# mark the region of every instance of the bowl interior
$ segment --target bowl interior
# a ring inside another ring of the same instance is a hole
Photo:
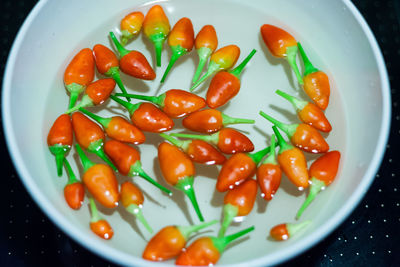
[[[244,263],[250,261],[254,264],[272,264],[293,256],[316,242],[332,230],[356,204],[369,185],[380,158],[387,129],[388,109],[385,105],[388,100],[386,79],[376,45],[349,1],[306,1],[301,4],[294,0],[268,1],[255,0],[251,1],[172,0],[160,2],[173,26],[180,17],[187,16],[192,20],[196,34],[205,23],[215,25],[219,40],[219,47],[234,43],[241,48],[240,62],[254,47],[258,51],[243,73],[241,90],[234,100],[220,110],[231,116],[256,119],[256,125],[234,125],[249,135],[258,151],[266,146],[272,133],[271,124],[258,115],[260,109],[285,122],[297,122],[291,104],[274,93],[276,89],[307,99],[297,84],[287,64],[282,60],[272,57],[261,40],[258,28],[265,23],[277,25],[292,33],[303,45],[314,65],[327,73],[331,82],[331,99],[326,114],[334,129],[326,138],[331,148],[342,152],[341,166],[337,179],[328,190],[322,192],[304,214],[301,220],[311,219],[314,223],[298,236],[286,242],[276,243],[268,238],[269,229],[279,223],[295,221],[294,216],[306,196],[284,178],[274,200],[268,203],[258,196],[253,212],[241,222],[234,223],[229,229],[230,234],[255,224],[256,230],[227,249],[220,261],[221,264]],[[80,49],[100,43],[112,47],[108,35],[109,31],[119,32],[119,21],[126,13],[136,10],[146,13],[150,6],[158,1],[99,1],[94,5],[88,2],[61,1],[41,1],[26,22],[11,53],[4,84],[3,113],[8,144],[16,166],[28,190],[53,221],[78,241],[99,254],[122,264],[144,265],[140,258],[147,240],[151,237],[139,223],[121,207],[114,210],[100,209],[113,227],[115,234],[111,241],[103,241],[93,235],[88,228],[89,214],[87,199],[80,211],[70,211],[63,198],[62,192],[67,177],[57,178],[53,157],[47,149],[46,137],[51,124],[67,107],[68,99],[62,80],[64,69],[70,60]],[[145,193],[144,214],[155,231],[169,224],[185,225],[199,222],[190,203],[181,193],[175,190],[171,199],[140,178],[133,179]],[[138,80],[121,74],[128,91],[151,95],[162,93],[169,89],[188,89],[198,61],[195,51],[177,61],[163,86],[158,85],[171,54],[165,43],[161,68],[157,68],[157,79],[151,82]],[[224,195],[214,190],[219,167],[196,165],[197,175],[194,185],[199,203],[206,220],[220,219]],[[157,134],[146,134],[147,142],[138,147],[141,152],[143,169],[165,186],[157,158],[157,146],[162,140]],[[127,48],[141,51],[154,66],[153,47],[142,33]],[[101,115],[122,114],[127,115],[127,111],[108,101],[106,107],[90,108]],[[77,175],[82,173],[74,148],[68,157]],[[202,234],[215,234],[220,225],[216,225]],[[197,92],[205,97],[207,83]],[[177,130],[181,132],[180,120],[176,120]],[[130,178],[119,176],[121,182]],[[317,156],[308,155],[310,162]]]

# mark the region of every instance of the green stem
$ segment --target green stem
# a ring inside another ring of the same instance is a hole
[[[184,138],[190,138],[200,140],[207,142],[213,143],[213,144],[217,145],[219,141],[219,132],[209,135],[203,135],[189,134],[175,133],[171,133],[170,136],[172,136]]]
[[[160,184],[158,183],[145,172],[142,167],[140,160],[137,160],[132,166],[131,164],[130,170],[128,176],[132,177],[135,176],[139,176],[143,178],[158,188],[162,191],[166,193],[170,196],[172,196],[172,192]]]
[[[176,227],[180,232],[186,241],[189,238],[192,233],[196,232],[205,228],[212,225],[216,224],[219,221],[215,220],[212,220],[212,221],[201,223],[197,225],[183,226],[178,226]]]
[[[98,221],[102,220],[102,218],[99,213],[94,200],[91,196],[89,199],[91,214],[91,222],[94,223]]]
[[[304,83],[298,67],[296,59],[297,54],[298,50],[297,46],[290,46],[292,47],[287,47],[286,51],[287,55],[286,58],[288,62],[295,74],[300,85],[303,85]]]
[[[275,134],[272,134],[271,139],[271,143],[268,157],[264,160],[262,164],[271,164],[276,165],[278,164],[276,158],[275,152],[276,144],[276,139]]]
[[[84,94],[81,100],[78,105],[74,106],[66,111],[65,114],[69,114],[79,109],[79,108],[88,107],[94,106],[93,100],[86,94]]]
[[[192,80],[192,84],[194,84],[199,78],[205,65],[212,53],[212,49],[211,49],[207,47],[202,47],[198,49],[197,48],[197,52],[199,57],[199,62],[194,76]]]
[[[187,176],[189,177],[185,177],[179,180],[175,186],[175,188],[179,189],[179,190],[183,191],[190,200],[193,206],[200,221],[204,222],[204,219],[199,207],[195,194],[193,187],[193,183],[194,179],[192,176]]]
[[[319,192],[325,188],[326,186],[326,184],[322,181],[314,177],[312,177],[311,180],[312,184],[311,182],[309,193],[306,199],[297,213],[296,218],[297,219],[299,219],[304,211],[315,198]]]
[[[130,204],[126,209],[129,213],[133,214],[145,227],[148,231],[148,232],[152,234],[153,233],[153,229],[152,229],[143,215],[141,208],[138,205],[134,204]]]
[[[121,33],[121,37],[120,42],[122,46],[125,46],[128,42],[133,36],[133,34],[126,30],[122,30]]]
[[[165,80],[170,70],[177,60],[179,58],[187,53],[187,50],[181,46],[179,45],[175,46],[170,47],[172,51],[172,55],[168,65],[164,73],[160,82],[160,83],[164,83]]]
[[[210,63],[206,73],[190,88],[191,93],[195,88],[196,88],[209,77],[215,73],[222,68],[221,67],[218,63],[217,63],[213,61],[210,61]]]
[[[289,144],[284,140],[282,136],[278,130],[276,126],[273,126],[272,128],[278,140],[278,144],[280,148],[279,152],[278,153],[280,154],[287,150],[294,148],[293,146]]]
[[[186,141],[182,141],[172,137],[170,135],[163,133],[158,134],[163,138],[165,139],[177,147],[183,149],[185,152],[187,149],[187,147],[190,142]]]
[[[238,207],[230,204],[228,203],[229,204],[225,204],[223,208],[223,221],[219,232],[218,235],[219,238],[224,236],[227,229],[235,217],[237,216],[238,212]]]
[[[99,139],[97,140],[92,142],[89,146],[87,150],[90,152],[95,154],[108,164],[115,172],[118,172],[118,170],[115,166],[108,158],[105,153],[103,148],[104,144],[103,139]]]
[[[118,103],[127,109],[130,115],[132,116],[133,113],[139,108],[142,103],[132,104],[121,99],[113,95],[110,95],[110,98],[114,101]]]
[[[254,124],[255,122],[255,120],[250,119],[234,118],[227,115],[223,113],[221,113],[222,117],[222,122],[224,126],[232,124]]]
[[[143,100],[148,101],[157,105],[162,108],[163,106],[164,108],[165,93],[158,96],[148,96],[133,94],[119,93],[115,93],[115,96],[131,97],[131,98]]]
[[[247,153],[248,156],[254,161],[257,166],[259,163],[262,159],[269,151],[270,153],[270,147],[268,147],[264,149],[254,153]]]
[[[303,61],[305,67],[305,71],[303,75],[304,77],[312,73],[320,71],[318,69],[314,67],[308,58],[300,42],[299,41],[297,45],[300,52],[301,57]]]
[[[289,138],[290,138],[295,134],[296,130],[299,125],[297,124],[286,124],[281,122],[266,114],[265,112],[261,111],[258,113],[263,117],[268,120],[284,132],[286,133]]]
[[[310,224],[311,222],[312,221],[308,220],[301,223],[296,224],[288,223],[286,225],[287,231],[288,229],[289,237],[291,237],[293,236],[297,233],[302,230]]]
[[[126,55],[130,53],[131,51],[128,50],[123,47],[118,40],[113,32],[109,32],[111,38],[114,44],[117,49],[120,56],[120,58],[122,58]]]
[[[66,184],[73,184],[79,182],[80,182],[76,177],[67,159],[64,158],[64,161],[65,165],[68,175],[68,183]]]
[[[77,144],[79,143],[75,144],[75,147],[81,160],[82,164],[84,168],[85,172],[90,168],[96,164],[91,161],[90,160],[85,154],[79,144]]]
[[[225,249],[227,245],[233,241],[254,230],[256,228],[253,226],[250,227],[236,233],[232,234],[228,236],[216,238],[217,237],[210,237],[215,247],[218,251],[222,254]]]
[[[54,145],[49,147],[50,152],[55,156],[56,162],[57,171],[57,175],[60,176],[62,175],[62,169],[65,156],[65,154],[69,151],[71,147],[68,145],[64,145],[56,144]]]
[[[299,112],[304,109],[304,107],[308,105],[308,102],[306,101],[301,100],[284,92],[280,90],[276,90],[275,93],[284,98],[290,102],[293,106],[295,108],[296,112]]]
[[[79,112],[80,111],[95,120],[102,125],[105,129],[108,128],[109,123],[111,122],[112,118],[105,118],[97,115],[90,112],[85,109],[81,108],[79,108]]]
[[[257,51],[255,50],[257,49],[253,49],[247,57],[234,69],[229,71],[229,73],[233,74],[235,76],[239,79],[240,79],[241,72],[242,72],[244,68],[248,63]]]
[[[72,83],[70,84],[65,86],[67,90],[70,94],[70,98],[69,109],[70,109],[75,106],[75,104],[80,94],[84,91],[85,87],[85,86],[76,83]]]
[[[113,67],[111,67],[106,73],[106,75],[112,77],[115,81],[123,93],[127,94],[127,92],[123,83],[122,82],[120,75],[119,67],[117,66]],[[131,99],[127,97],[127,101],[130,102],[131,100]]]
[[[166,38],[166,35],[163,33],[160,33],[152,35],[149,38],[154,45],[155,46],[156,58],[157,67],[160,67],[161,65],[161,59],[163,44]]]

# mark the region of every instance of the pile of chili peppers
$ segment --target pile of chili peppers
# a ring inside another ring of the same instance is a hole
[[[330,132],[333,128],[324,113],[329,103],[330,88],[328,75],[313,66],[300,43],[285,30],[269,24],[262,25],[260,31],[265,44],[273,56],[286,59],[293,70],[298,82],[311,100],[302,100],[280,90],[275,92],[292,104],[299,118],[299,123],[288,124],[281,122],[260,110],[260,115],[272,123],[273,133],[268,147],[254,153],[254,144],[246,135],[235,129],[225,127],[237,124],[254,124],[255,120],[232,117],[215,109],[225,105],[237,95],[241,87],[240,76],[245,67],[256,53],[254,48],[238,67],[234,67],[240,55],[240,48],[233,44],[218,49],[218,39],[216,29],[211,25],[204,25],[196,36],[190,18],[182,18],[171,28],[168,17],[160,5],[153,5],[146,15],[136,11],[125,16],[120,23],[121,31],[120,42],[114,32],[109,32],[114,48],[99,44],[80,50],[69,63],[64,72],[64,85],[70,96],[70,101],[65,113],[57,118],[48,133],[47,141],[50,152],[55,156],[58,176],[62,175],[64,165],[69,177],[64,189],[65,202],[73,209],[80,209],[84,202],[86,190],[91,213],[90,228],[95,234],[104,239],[112,239],[114,229],[97,209],[97,204],[109,209],[115,209],[120,204],[141,223],[149,233],[153,233],[149,212],[143,205],[145,199],[142,190],[130,180],[120,184],[115,173],[130,177],[140,176],[168,196],[182,192],[188,197],[201,224],[187,226],[167,226],[161,229],[151,238],[143,252],[143,258],[152,261],[161,261],[176,258],[176,265],[208,265],[217,263],[226,246],[231,242],[252,231],[251,227],[230,235],[225,234],[231,223],[237,216],[249,216],[253,208],[259,188],[264,201],[271,201],[278,190],[282,179],[287,179],[300,190],[308,189],[308,195],[295,216],[297,220],[320,192],[333,182],[339,169],[340,151],[332,151],[321,132]],[[151,96],[128,93],[120,72],[141,80],[156,80],[156,73],[146,57],[139,51],[126,49],[125,45],[134,39],[142,30],[155,46],[156,67],[161,67],[161,54],[166,40],[173,54],[161,80],[162,84],[178,59],[187,54],[195,47],[199,57],[199,63],[192,79],[192,86],[186,90],[171,89],[157,96]],[[186,245],[191,234],[216,223],[216,220],[206,222],[196,197],[195,182],[196,168],[195,164],[221,165],[214,190],[225,194],[223,203],[221,225],[218,235],[201,237]],[[140,153],[134,146],[147,142],[145,132],[160,135],[165,141],[159,144],[157,157],[165,183],[161,184],[142,168]],[[286,240],[309,225],[310,220],[300,222],[279,224],[270,230],[270,237],[276,240]],[[84,109],[105,104],[109,98],[128,110],[129,116],[102,117]],[[80,159],[83,171],[81,179],[77,178],[66,157],[73,145],[74,135],[76,142],[75,147]],[[209,77],[211,81],[205,99],[192,92]],[[201,134],[183,133],[166,133],[174,129],[176,118],[183,118],[182,127]],[[321,154],[309,167],[304,153]],[[95,163],[87,157],[87,151],[96,154],[105,163]],[[299,50],[304,67],[304,74],[300,73],[296,56]],[[112,94],[117,84],[122,92]],[[201,77],[204,66],[209,61],[208,68]],[[101,77],[95,80],[96,68]],[[135,98],[144,102],[131,103]],[[283,137],[281,132],[285,133],[289,140]],[[75,102],[83,94],[79,103]]]

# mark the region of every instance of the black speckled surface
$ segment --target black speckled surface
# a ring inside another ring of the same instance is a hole
[[[319,266],[400,266],[400,167],[397,163],[400,159],[398,152],[400,140],[400,35],[400,0],[355,0],[354,3],[365,17],[375,35],[384,55],[390,78],[392,97],[392,123],[390,139],[382,165],[369,191],[356,209],[342,225],[320,243],[303,254],[281,265],[286,266],[298,265]],[[27,193],[17,175],[9,157],[3,136],[1,131],[0,146],[2,158],[2,170],[0,192],[0,208],[2,212],[0,219],[0,266],[113,266],[113,264],[102,259],[83,248],[64,234],[54,225],[47,218],[36,205]],[[0,47],[0,72],[3,73],[7,57],[13,41],[23,21],[37,1],[33,0],[1,0],[0,5]]]

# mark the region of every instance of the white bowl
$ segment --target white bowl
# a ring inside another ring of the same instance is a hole
[[[248,131],[258,151],[266,145],[267,139],[263,132],[271,134],[271,124],[257,115],[260,109],[284,121],[294,120],[293,111],[289,103],[274,94],[275,88],[304,96],[295,84],[293,77],[285,62],[271,57],[260,38],[259,29],[263,23],[275,24],[290,31],[304,46],[315,66],[329,74],[332,86],[331,101],[326,113],[334,127],[327,140],[332,148],[342,151],[341,167],[337,179],[328,190],[322,192],[304,214],[302,220],[313,219],[313,224],[301,234],[286,242],[273,242],[267,238],[269,230],[273,225],[284,222],[294,222],[294,216],[305,197],[294,189],[285,179],[274,200],[267,204],[259,197],[253,212],[244,221],[229,228],[228,234],[255,224],[256,229],[249,237],[226,250],[219,263],[246,266],[259,266],[279,263],[304,251],[332,232],[354,209],[369,187],[380,164],[389,132],[390,112],[390,98],[387,74],[380,50],[367,24],[350,1],[287,0],[275,1],[246,1],[224,0],[218,1],[173,0],[160,2],[173,25],[183,15],[191,18],[197,33],[204,24],[214,24],[219,38],[219,47],[233,43],[241,48],[241,60],[255,47],[258,51],[245,70],[240,93],[223,111],[229,115],[247,118],[256,117],[256,126],[241,125],[236,128]],[[120,18],[132,10],[146,11],[154,2],[125,0],[115,1],[72,1],[68,0],[50,1],[45,0],[38,3],[26,20],[17,37],[9,57],[4,79],[2,113],[7,142],[12,158],[22,180],[30,194],[54,223],[81,244],[101,256],[122,265],[159,266],[164,265],[141,260],[141,254],[149,236],[141,225],[123,211],[103,211],[116,232],[113,240],[105,241],[92,234],[88,227],[89,213],[86,203],[79,212],[71,211],[64,201],[62,192],[66,178],[59,179],[56,175],[55,162],[46,145],[46,138],[50,125],[67,107],[68,99],[62,81],[63,72],[71,57],[83,47],[93,47],[97,42],[111,46],[107,35],[110,29],[117,33]],[[170,224],[186,225],[199,222],[188,202],[177,190],[171,200],[143,180],[135,179],[147,194],[143,212],[155,230]],[[170,56],[169,47],[164,47],[162,68],[157,68],[157,79],[152,82],[144,82],[123,76],[131,93],[135,89],[147,95],[173,88],[188,89],[197,61],[196,52],[179,60],[162,88],[158,88],[159,80]],[[218,172],[216,167],[196,166],[200,177],[195,180],[195,187],[200,205],[207,221],[220,218],[223,195],[214,192],[215,178]],[[140,146],[144,169],[163,183],[156,156],[156,145],[162,140],[156,134],[148,134],[149,143]],[[127,47],[141,50],[149,60],[154,59],[153,48],[142,35]],[[218,224],[210,228],[213,235],[218,229]],[[98,107],[99,115],[110,113]],[[75,153],[73,149],[68,157],[71,161]]]

